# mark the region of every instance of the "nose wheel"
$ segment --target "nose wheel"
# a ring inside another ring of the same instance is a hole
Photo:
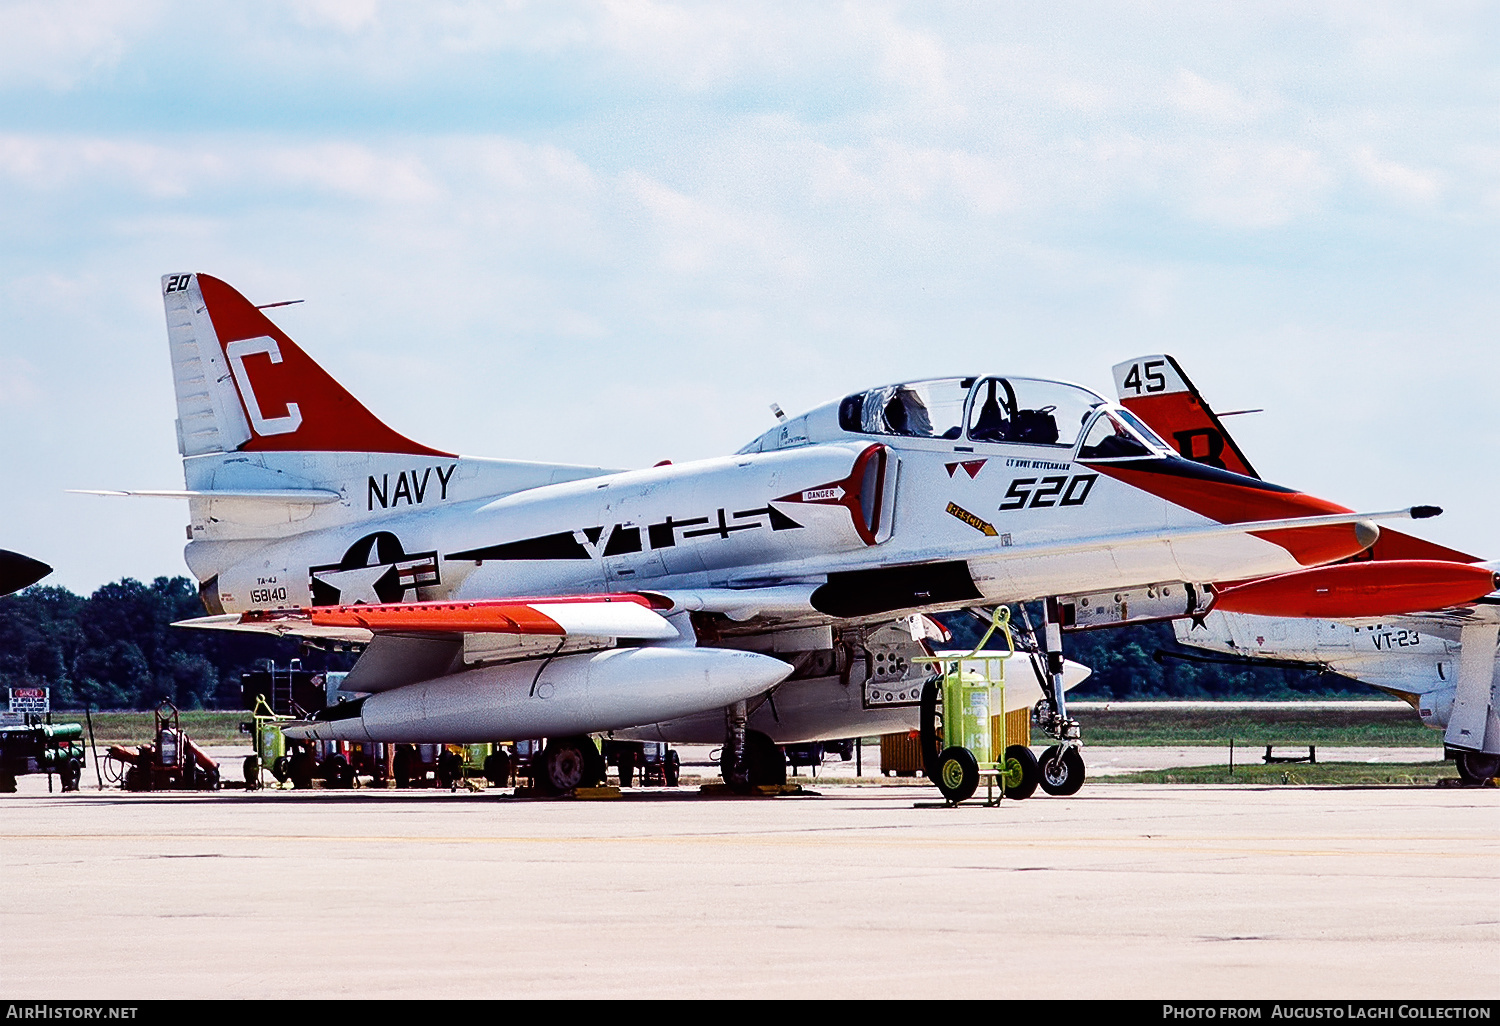
[[[1068,715],[1065,703],[1061,623],[1056,601],[1050,598],[1043,604],[1044,614],[1041,639],[1033,629],[1024,604],[1019,605],[1022,642],[1030,650],[1044,696],[1034,710],[1034,720],[1044,732],[1059,742],[1048,748],[1039,759],[1038,784],[1046,794],[1057,796],[1073,796],[1084,784],[1085,768],[1081,750],[1081,728],[1077,720]]]
[[[1046,750],[1039,761],[1039,785],[1047,794],[1057,796],[1070,796],[1077,793],[1085,780],[1085,765],[1077,747],[1070,745],[1054,745]]]

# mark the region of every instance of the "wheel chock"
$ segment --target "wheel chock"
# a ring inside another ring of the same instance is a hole
[[[511,796],[518,799],[555,800],[568,799],[589,800],[618,799],[623,794],[618,786],[608,785],[593,787],[580,787],[560,795],[545,795],[536,789],[518,785]]]
[[[1446,788],[1500,787],[1500,778],[1491,778],[1478,783],[1471,783],[1455,776],[1454,778],[1441,778],[1436,782],[1436,786]]]
[[[723,783],[709,783],[700,785],[699,794],[721,797],[772,797],[795,796],[818,796],[818,792],[811,791],[798,784],[766,785],[755,785],[747,791],[737,791]]]

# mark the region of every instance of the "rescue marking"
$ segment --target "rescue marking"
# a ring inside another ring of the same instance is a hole
[[[946,508],[946,512],[967,525],[972,527],[988,537],[997,537],[998,533],[992,525],[953,502],[949,502]]]

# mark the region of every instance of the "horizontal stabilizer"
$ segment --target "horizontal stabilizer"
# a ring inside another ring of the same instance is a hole
[[[339,501],[341,496],[339,492],[322,489],[238,490],[222,489],[200,490],[131,490],[69,489],[70,493],[120,497],[135,497],[158,498],[224,500],[293,504],[321,505]]]

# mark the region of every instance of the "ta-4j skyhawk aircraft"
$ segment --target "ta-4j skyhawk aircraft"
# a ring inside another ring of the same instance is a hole
[[[1331,602],[1314,592],[1284,593],[1286,616],[1231,611],[1232,602],[1196,619],[1176,619],[1173,629],[1179,642],[1235,658],[1313,664],[1364,682],[1411,703],[1427,726],[1440,730],[1462,778],[1477,783],[1500,775],[1500,681],[1496,667],[1496,645],[1500,630],[1500,593],[1484,594],[1457,604],[1445,587],[1467,577],[1479,582],[1498,565],[1388,528],[1371,547],[1343,568],[1329,568],[1324,578],[1346,573],[1345,588],[1369,590],[1374,603],[1361,614],[1357,594],[1343,594]],[[1160,354],[1123,362],[1113,369],[1120,402],[1174,443],[1185,457],[1251,477],[1258,476],[1219,419],[1174,359]]]
[[[161,494],[189,499],[187,559],[210,615],[189,623],[364,646],[343,688],[357,697],[286,733],[310,739],[430,743],[549,737],[540,779],[558,791],[601,775],[588,733],[723,740],[725,779],[740,788],[768,779],[782,763],[773,743],[914,728],[935,626],[924,614],[1139,587],[1167,597],[1208,594],[1204,583],[1302,572],[1365,551],[1380,534],[1375,520],[1435,514],[1429,506],[1365,513],[1183,458],[1131,412],[1076,384],[982,373],[869,388],[785,421],[731,456],[630,471],[460,456],[410,441],[378,420],[244,296],[207,274],[173,274],[162,278],[186,488]],[[1054,783],[1082,780],[1079,727],[1067,714],[1059,624],[1046,621],[1038,722],[1057,742],[1042,760]]]

